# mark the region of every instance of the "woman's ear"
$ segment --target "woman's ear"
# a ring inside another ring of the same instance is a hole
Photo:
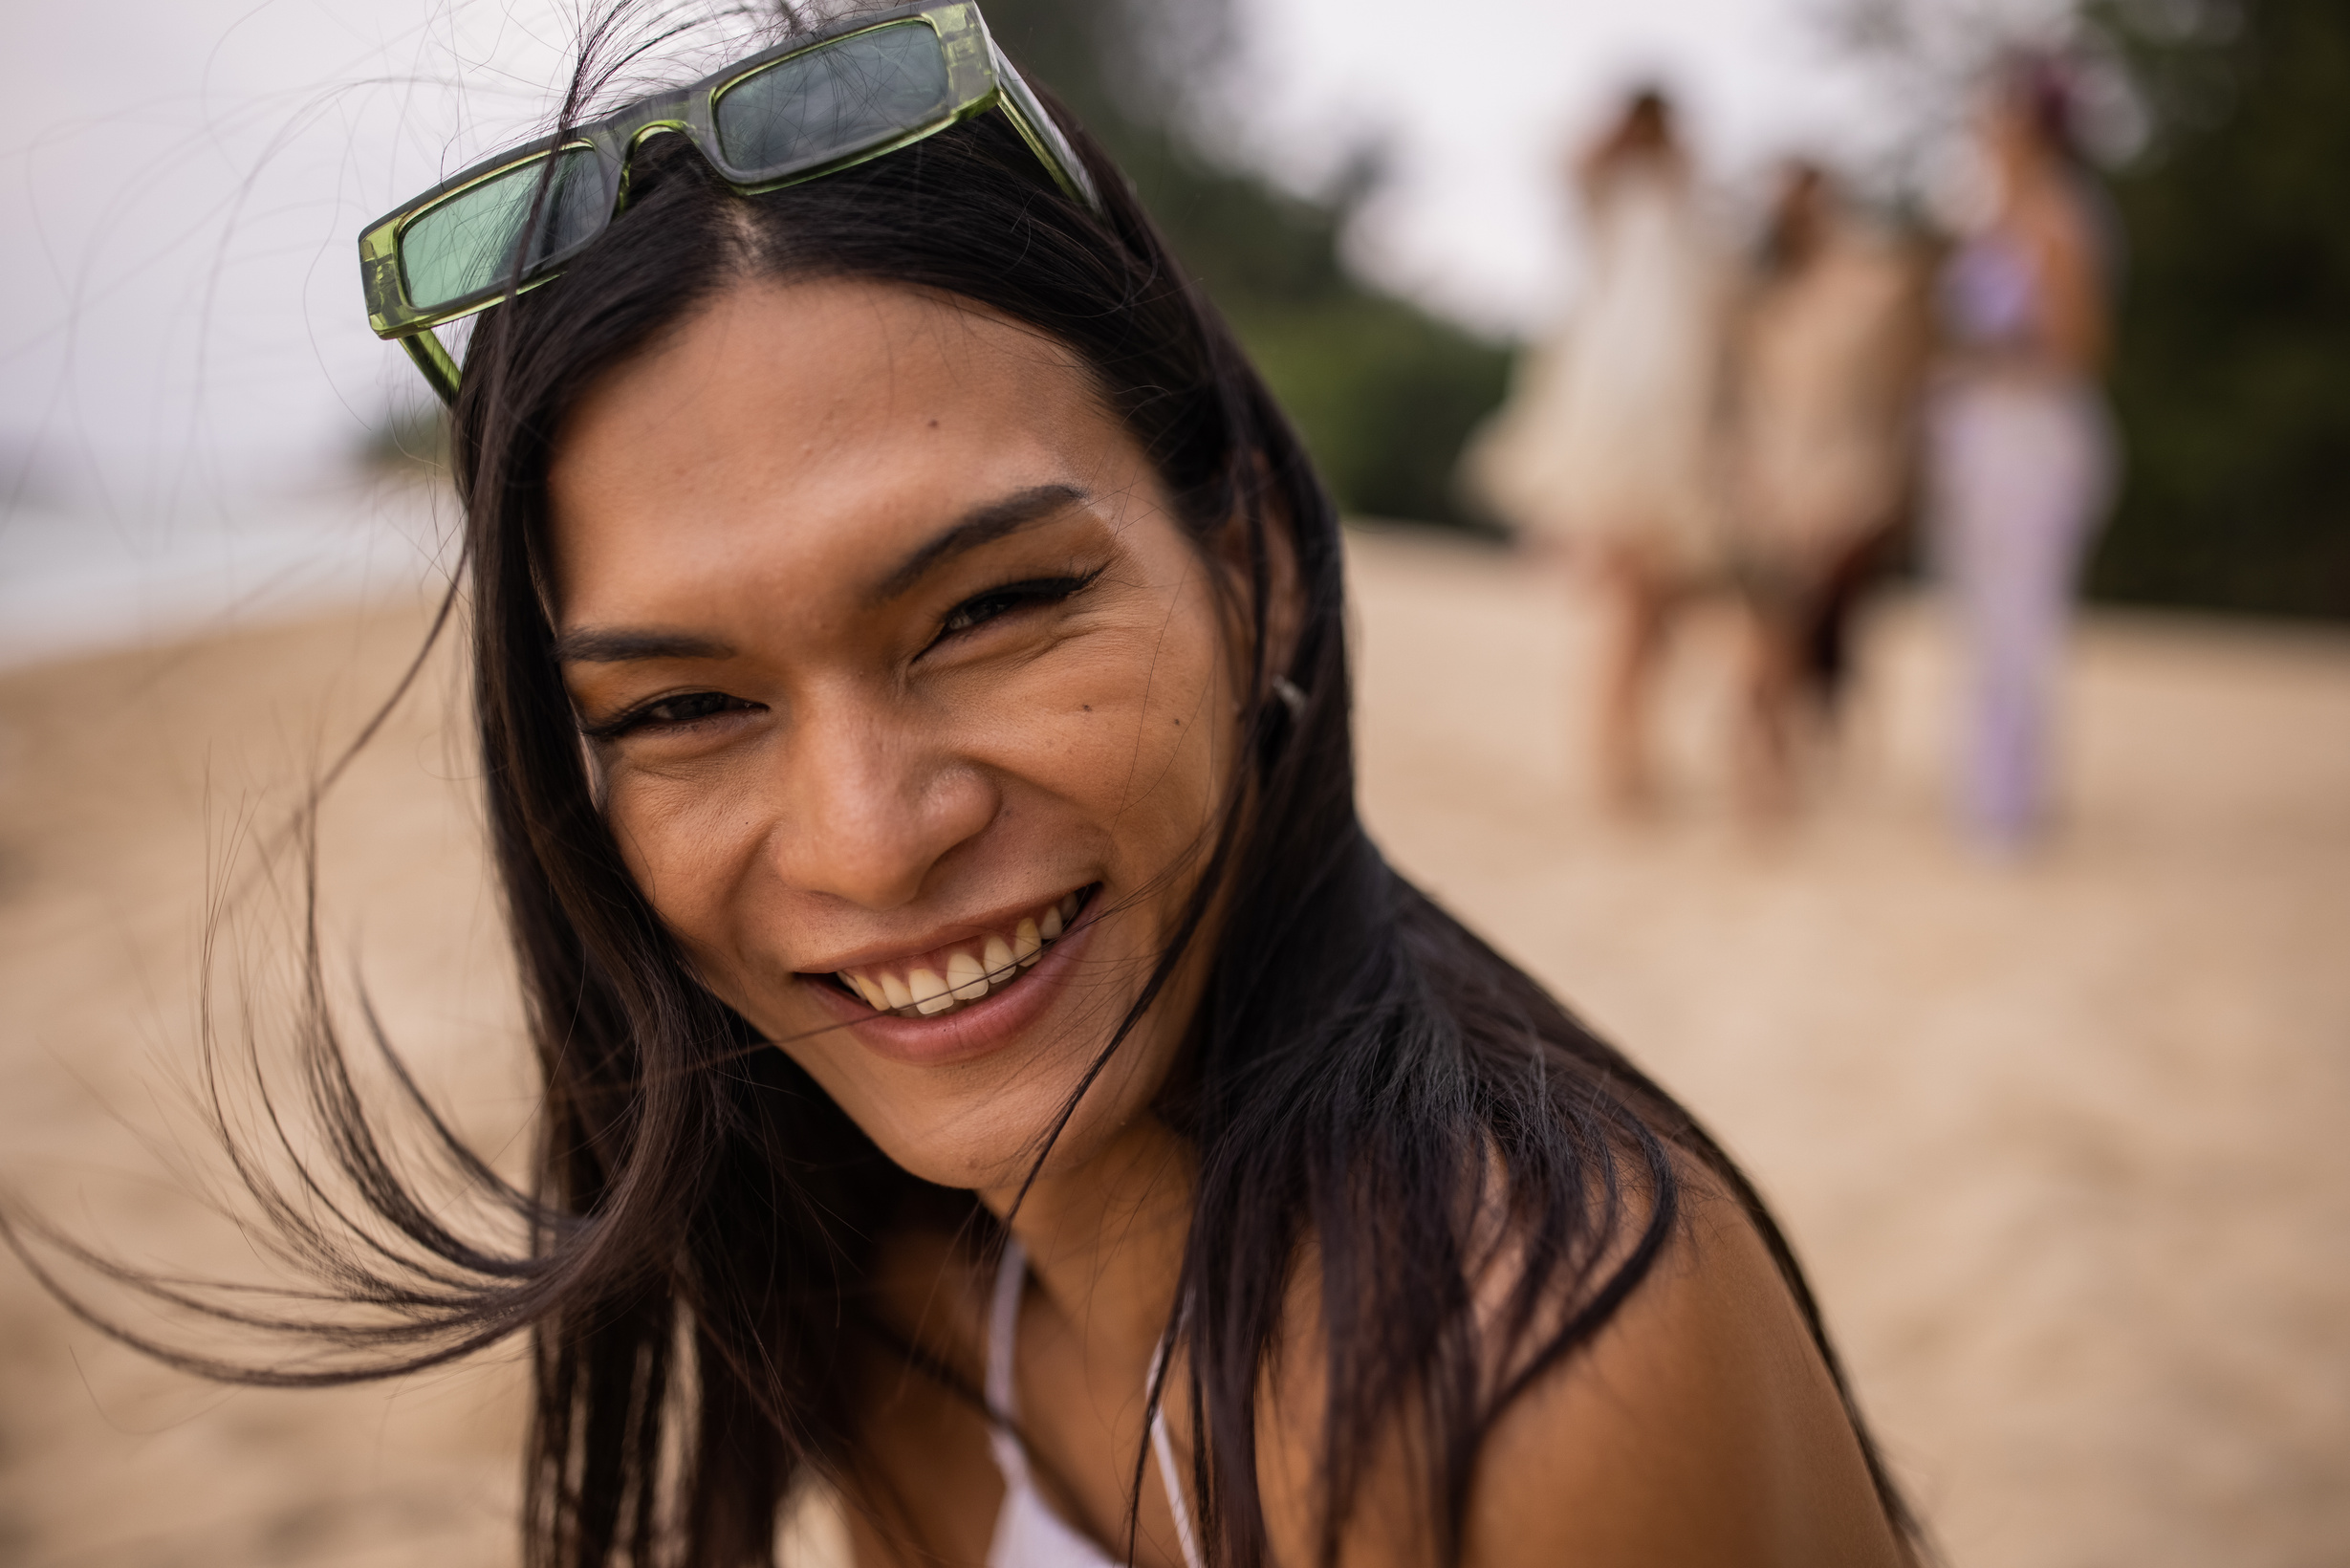
[[[1235,696],[1245,708],[1252,697],[1260,700],[1286,682],[1304,617],[1301,580],[1292,520],[1261,453],[1253,459],[1258,495],[1262,498],[1259,526],[1251,531],[1248,507],[1237,508],[1217,532],[1214,550],[1218,565],[1225,574],[1235,611],[1235,648],[1245,653],[1254,624],[1252,543],[1262,547],[1266,599],[1263,616],[1264,645],[1259,690],[1237,690]],[[1257,665],[1245,659],[1236,661],[1235,680],[1245,682]]]

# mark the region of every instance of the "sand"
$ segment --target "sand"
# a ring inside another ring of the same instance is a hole
[[[1930,603],[1896,598],[1870,618],[1850,727],[1803,819],[1777,834],[1738,827],[1712,759],[1721,625],[1690,628],[1667,705],[1673,789],[1657,819],[1627,829],[1595,814],[1570,762],[1584,621],[1555,582],[1508,556],[1427,536],[1366,532],[1354,539],[1366,817],[1400,863],[1625,1045],[1710,1122],[1769,1192],[1804,1258],[1893,1461],[1961,1568],[2205,1564],[2296,1568],[2350,1557],[2350,636],[2103,612],[2083,623],[2069,688],[2065,833],[2046,857],[2019,866],[1983,863],[1948,838],[1939,791],[1953,669]],[[203,909],[403,664],[422,621],[412,595],[369,609],[0,675],[0,1177],[50,1212],[135,1258],[250,1272],[252,1248],[182,1191],[206,1154],[177,1088],[192,1080]],[[0,1560],[47,1568],[511,1562],[520,1383],[510,1358],[376,1389],[228,1392],[150,1365],[74,1322],[0,1258]],[[327,828],[328,942],[339,975],[355,951],[395,1034],[470,1134],[511,1166],[529,1104],[449,664],[441,661],[338,790]],[[269,899],[246,899],[222,974],[270,967]]]

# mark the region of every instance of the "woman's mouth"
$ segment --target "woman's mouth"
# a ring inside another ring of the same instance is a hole
[[[833,979],[878,1013],[906,1018],[940,1018],[980,1000],[1018,980],[1070,926],[1099,886],[1096,882],[1017,919],[1007,931],[981,933],[933,950],[834,973]]]

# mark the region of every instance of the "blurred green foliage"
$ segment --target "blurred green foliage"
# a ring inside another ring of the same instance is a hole
[[[2246,0],[2240,5],[2106,4],[2096,18],[2123,53],[2155,115],[2156,141],[2112,185],[2131,248],[2111,388],[2127,445],[2123,496],[2090,570],[2090,592],[2102,599],[2350,619],[2350,0]]]
[[[1368,159],[1329,199],[1307,201],[1257,176],[1218,166],[1200,155],[1183,130],[1188,90],[1214,77],[1229,44],[1228,0],[986,0],[989,24],[1015,59],[1061,97],[1118,159],[1181,258],[1228,317],[1295,423],[1341,506],[1356,513],[1482,527],[1451,484],[1454,465],[1469,432],[1505,393],[1510,353],[1404,301],[1362,285],[1342,265],[1338,247],[1348,216],[1370,185]]]

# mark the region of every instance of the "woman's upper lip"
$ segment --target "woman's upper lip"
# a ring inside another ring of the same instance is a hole
[[[993,912],[934,926],[928,933],[907,939],[896,939],[848,950],[818,965],[802,966],[797,972],[815,977],[845,970],[880,968],[929,954],[941,948],[992,934],[1009,935],[1018,924],[1093,884],[1081,882],[1021,902],[1008,904]]]

